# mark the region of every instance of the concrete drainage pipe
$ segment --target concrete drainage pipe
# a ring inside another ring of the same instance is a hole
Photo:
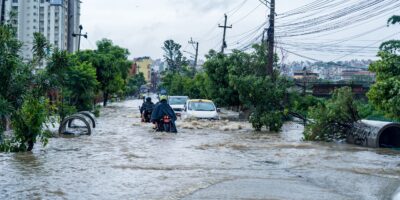
[[[59,134],[66,135],[91,135],[92,133],[92,128],[91,124],[85,115],[79,114],[76,114],[69,116],[62,121],[59,128]]]
[[[400,148],[400,123],[383,122],[366,120],[362,120],[362,121],[355,123],[349,134],[346,142],[350,143],[363,146],[375,148]]]
[[[76,114],[80,114],[83,115],[90,123],[91,121],[92,128],[96,128],[96,122],[94,114],[88,111],[82,111]],[[73,119],[68,122],[68,127],[71,128],[72,124],[72,122],[75,120]]]

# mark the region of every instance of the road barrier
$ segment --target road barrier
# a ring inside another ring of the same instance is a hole
[[[354,124],[347,138],[347,142],[353,144],[359,145],[367,147],[378,148],[400,148],[400,123],[384,122],[365,120],[361,121]]]
[[[67,117],[60,123],[59,132],[59,134],[64,135],[91,135],[93,131],[94,128],[96,128],[96,121],[94,116],[91,112],[85,111],[83,111]]]

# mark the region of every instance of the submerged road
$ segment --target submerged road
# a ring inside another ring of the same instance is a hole
[[[373,200],[390,199],[399,200],[400,195],[396,193],[400,186],[400,152],[386,149],[371,149],[343,144],[310,143],[301,141],[302,126],[292,123],[287,123],[280,134],[264,134],[254,133],[246,123],[221,122],[178,122],[178,135],[154,133],[149,125],[140,123],[138,107],[142,101],[136,99],[112,104],[107,108],[103,108],[98,126],[92,135],[73,138],[53,138],[47,147],[35,146],[33,153],[6,154],[0,153],[0,199],[222,199],[357,199]]]

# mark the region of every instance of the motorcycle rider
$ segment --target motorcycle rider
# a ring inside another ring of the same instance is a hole
[[[175,122],[177,118],[175,113],[167,101],[167,96],[163,95],[160,96],[160,101],[155,107],[151,116],[151,122],[155,123],[157,126],[157,131],[164,132],[162,131],[167,131],[169,130],[164,130],[164,123],[169,123],[171,127],[169,131],[175,133],[177,133],[177,128],[176,130]]]
[[[140,112],[142,117],[142,122],[150,123],[151,117],[154,107],[155,107],[153,102],[152,101],[151,97],[147,97],[145,102],[144,102],[140,108]]]

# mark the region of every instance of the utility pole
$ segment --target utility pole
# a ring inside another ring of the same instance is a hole
[[[77,1],[71,0],[69,0],[68,3],[68,7],[67,12],[68,20],[67,33],[68,31],[67,44],[67,48],[68,52],[73,53],[74,49],[74,43],[73,34],[76,26],[75,25],[74,15],[75,9],[75,4],[77,4]]]
[[[193,47],[194,47],[196,52],[195,54],[194,69],[197,67],[198,55],[199,46],[199,42],[197,42],[193,41],[192,37],[191,39],[188,43],[193,45]],[[197,46],[194,46],[195,44]]]
[[[307,69],[305,66],[303,69],[303,90],[302,95],[305,96],[306,94],[306,90],[307,86],[306,88],[307,78]]]
[[[80,34],[72,33],[73,38],[74,37],[79,37],[78,40],[78,51],[80,51],[80,44],[81,38],[82,36],[87,39],[87,32],[86,34],[82,34],[82,30],[83,28],[81,24],[79,27],[80,30],[79,33]]]
[[[232,28],[232,24],[231,26],[227,26],[227,16],[228,15],[224,14],[225,19],[224,26],[219,25],[219,27],[224,29],[223,36],[221,51],[222,54],[224,54],[224,50],[227,46],[225,39],[226,35],[226,29],[228,28]]]
[[[267,75],[273,76],[274,53],[274,38],[275,12],[275,0],[270,0],[270,9],[269,22],[270,26],[268,30],[268,41],[267,39],[268,45],[268,62],[266,68]]]
[[[1,14],[0,19],[0,23],[1,25],[5,24],[5,11],[6,13],[5,5],[5,1],[7,0],[2,0],[1,5],[1,9],[0,13],[1,12],[0,16]]]

